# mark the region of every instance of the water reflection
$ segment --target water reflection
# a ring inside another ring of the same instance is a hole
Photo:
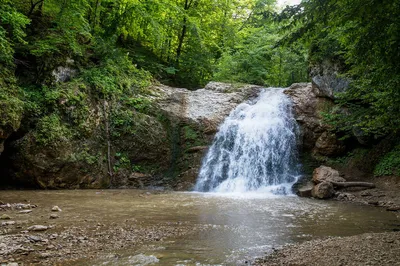
[[[106,254],[97,261],[82,261],[79,265],[101,265],[105,263],[112,265],[133,265],[128,262],[141,260],[160,265],[184,265],[209,264],[236,265],[281,245],[288,243],[303,241],[318,237],[355,235],[367,232],[380,232],[399,228],[399,221],[395,214],[382,209],[339,202],[330,202],[284,196],[265,197],[266,194],[242,195],[224,195],[197,193],[160,193],[132,190],[109,190],[105,191],[78,190],[74,191],[0,191],[0,198],[6,202],[16,202],[26,199],[40,206],[32,217],[32,223],[39,224],[48,218],[48,213],[52,206],[57,205],[64,209],[57,223],[59,228],[83,224],[101,222],[105,224],[120,223],[128,219],[144,225],[151,225],[172,222],[181,222],[194,228],[205,228],[192,234],[173,238],[131,249],[114,251],[121,255],[117,259]]]

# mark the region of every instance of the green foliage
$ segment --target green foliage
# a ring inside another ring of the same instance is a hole
[[[42,118],[38,121],[36,128],[34,132],[34,136],[37,143],[44,146],[48,146],[57,147],[68,143],[72,138],[72,132],[65,123],[63,123],[61,119],[57,114],[54,113],[50,115]]]
[[[198,146],[205,145],[205,143],[198,131],[196,129],[189,125],[187,125],[182,128],[184,141],[187,149],[188,147]]]
[[[198,139],[198,135],[196,131],[189,126],[184,126],[183,128],[184,132],[184,136],[186,140],[196,141],[194,140]]]
[[[26,35],[24,30],[26,26],[31,21],[25,16],[17,11],[10,0],[0,0],[0,75],[4,70],[2,65],[10,66],[14,66],[13,58],[14,54],[14,46],[19,43],[26,44],[24,39]]]
[[[18,88],[13,85],[9,86],[4,86],[0,80],[0,128],[8,127],[14,131],[18,129],[20,124],[21,117],[23,112],[23,103],[19,97]]]
[[[374,171],[374,175],[377,176],[399,175],[400,175],[400,145],[399,145],[395,147],[394,146],[393,150],[386,154],[379,162],[376,166]]]
[[[302,82],[307,81],[307,68],[306,53],[300,46],[296,47],[282,47],[276,46],[279,39],[277,28],[273,29],[262,28],[257,30],[252,29],[248,37],[244,38],[233,50],[229,50],[223,53],[218,66],[214,77],[216,80],[228,82],[241,82],[253,84],[272,86],[288,86],[295,82]]]
[[[400,97],[398,88],[400,84],[400,68],[398,63],[400,59],[398,48],[400,44],[400,32],[397,27],[400,23],[400,3],[395,0],[380,1],[376,0],[367,1],[359,0],[353,1],[335,0],[321,1],[312,0],[304,1],[296,8],[287,9],[284,13],[291,18],[293,29],[285,40],[291,42],[303,41],[308,45],[310,52],[310,60],[314,65],[326,60],[332,61],[341,66],[345,76],[352,80],[350,88],[345,92],[337,96],[337,102],[347,110],[346,114],[334,114],[331,120],[338,129],[349,132],[354,128],[370,135],[379,136],[385,135],[391,132],[397,132],[400,126],[400,120],[398,115],[400,110]]]
[[[113,168],[115,172],[118,172],[118,170],[123,169],[131,169],[131,163],[127,155],[119,152],[118,151],[115,155],[115,157],[117,160],[114,165]]]
[[[102,99],[115,99],[124,95],[128,95],[137,94],[141,92],[150,85],[150,74],[147,72],[136,68],[129,59],[121,50],[118,49],[110,54],[106,55],[103,62],[99,65],[83,71],[82,76],[83,80],[91,86],[96,94]]]
[[[89,148],[86,147],[80,151],[76,153],[71,154],[70,161],[73,162],[84,162],[89,165],[93,165],[99,162],[101,155],[99,153],[95,155],[93,155],[89,149]]]

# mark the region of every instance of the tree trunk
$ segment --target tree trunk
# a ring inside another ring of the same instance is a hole
[[[376,187],[375,184],[367,182],[332,182],[330,181],[334,186],[343,188],[352,187],[363,187],[374,188]]]
[[[40,8],[41,10],[44,0],[40,0],[35,3],[34,4],[33,0],[30,1],[31,5],[30,10],[29,9],[27,17],[31,17],[34,11],[34,10],[38,4],[41,4],[41,8]]]
[[[176,52],[176,59],[175,59],[177,67],[179,65],[179,61],[180,55],[181,57],[183,43],[186,35],[187,29],[187,22],[186,11],[189,10],[193,2],[193,0],[185,0],[184,13],[184,17],[182,23],[183,24],[182,27],[181,33],[178,38],[178,46]]]

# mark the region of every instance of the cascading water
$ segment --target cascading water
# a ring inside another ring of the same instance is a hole
[[[299,167],[297,147],[298,133],[298,127],[291,111],[291,102],[283,92],[283,89],[269,88],[262,91],[257,99],[250,102],[241,104],[229,115],[221,126],[203,162],[197,182],[194,190],[204,192],[234,192],[267,191],[276,194],[285,194],[290,193],[290,188],[299,175]]]

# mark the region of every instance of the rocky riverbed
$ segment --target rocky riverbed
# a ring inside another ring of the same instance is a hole
[[[17,263],[52,265],[62,262],[63,265],[73,265],[76,260],[89,260],[98,257],[102,254],[114,254],[115,250],[133,249],[146,243],[161,242],[166,238],[181,236],[203,230],[207,227],[194,227],[184,222],[178,221],[174,222],[156,221],[150,224],[143,221],[139,221],[134,217],[129,217],[130,207],[120,207],[121,212],[107,211],[107,204],[104,205],[105,209],[97,207],[91,203],[82,203],[81,209],[78,206],[78,212],[73,212],[70,204],[65,204],[65,209],[58,206],[51,206],[51,201],[44,205],[42,195],[38,205],[30,202],[14,203],[0,202],[0,264],[13,265]],[[109,192],[91,191],[95,200],[104,200],[104,196],[120,200],[121,192],[117,191]],[[160,192],[132,191],[129,196],[133,200],[144,200]],[[95,208],[92,213],[88,207]],[[80,196],[74,193],[70,196]]]
[[[253,265],[266,265],[270,266],[279,265],[304,265],[313,266],[328,265],[332,266],[349,265],[385,265],[389,266],[400,265],[400,232],[388,232],[384,233],[368,233],[360,235],[345,237],[341,237],[313,240],[298,244],[287,246],[274,252],[265,258],[257,260]]]

